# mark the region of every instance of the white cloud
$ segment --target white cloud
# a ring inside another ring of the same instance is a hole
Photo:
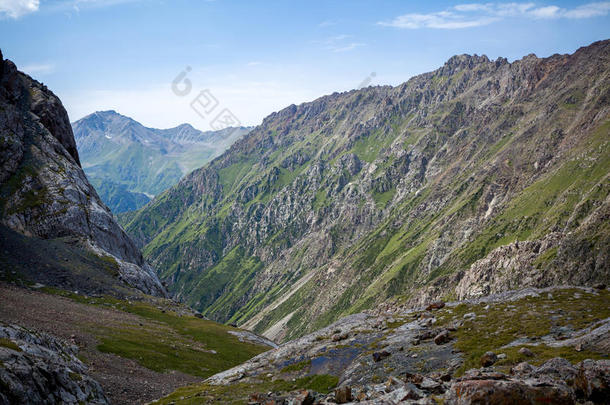
[[[34,77],[54,72],[55,68],[55,65],[51,63],[42,63],[38,64],[31,64],[25,65],[20,67],[20,70]]]
[[[449,29],[457,29],[475,27],[490,24],[497,19],[493,17],[471,17],[446,11],[427,14],[407,14],[400,16],[389,22],[380,22],[379,25],[389,26],[397,28],[415,29],[422,28]]]
[[[571,10],[567,10],[563,15],[567,18],[589,18],[594,17],[603,16],[607,15],[610,11],[610,2],[597,2],[583,5],[575,8]]]
[[[39,9],[39,0],[0,0],[0,16],[5,17],[7,16],[15,19],[20,17],[26,14],[34,12]]]
[[[326,39],[321,41],[313,41],[311,42],[323,45],[324,49],[334,52],[346,52],[367,45],[361,42],[349,41],[353,35],[341,34]]]
[[[357,48],[365,45],[364,43],[352,42],[343,46],[339,46],[332,48],[333,53],[334,52],[346,52]]]
[[[527,11],[529,15],[535,18],[556,18],[561,17],[562,9],[556,6],[544,6]]]
[[[327,20],[320,22],[318,25],[318,27],[326,27],[333,26],[337,24],[337,21],[333,20]]]
[[[488,10],[491,8],[490,4],[469,3],[471,4],[464,4],[455,6],[454,9],[458,11],[463,11],[467,12],[472,11],[479,11]]]
[[[399,16],[392,20],[379,22],[379,25],[405,29],[418,29],[422,28],[443,29],[459,29],[476,27],[490,24],[497,21],[508,18],[551,19],[563,18],[578,19],[605,16],[610,13],[610,1],[604,2],[594,2],[571,8],[564,8],[554,5],[538,5],[532,2],[522,3],[513,2],[509,3],[478,3],[462,4],[444,10],[424,14],[412,13]]]
[[[514,17],[521,16],[527,13],[528,11],[536,6],[535,3],[511,3],[489,4],[489,12],[499,16],[506,17]]]

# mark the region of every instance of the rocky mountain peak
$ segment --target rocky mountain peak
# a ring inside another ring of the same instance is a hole
[[[461,70],[468,69],[473,69],[477,65],[490,63],[490,61],[486,55],[482,55],[480,56],[476,54],[472,55],[464,54],[456,55],[447,60],[444,65],[440,70],[440,74],[447,76],[453,75]]]
[[[608,70],[610,55],[605,43],[569,55],[522,59],[509,64],[503,57],[492,62],[485,56],[457,55],[435,71],[417,76],[396,87],[373,87],[325,96],[269,115],[261,125],[204,168],[196,171],[134,216],[126,227],[147,246],[146,251],[176,294],[215,320],[231,320],[277,339],[293,338],[344,315],[389,299],[420,300],[437,298],[454,291],[462,280],[470,287],[459,294],[467,296],[523,286],[542,286],[564,282],[578,285],[607,281],[608,256],[603,252],[609,236],[602,226],[609,204],[603,176],[607,173]],[[592,232],[601,236],[593,242],[585,236]],[[243,308],[264,308],[254,313]],[[148,226],[156,219],[158,227]]]
[[[2,59],[2,68],[0,74],[0,87],[4,97],[10,98],[16,103],[24,103],[29,104],[29,109],[37,116],[41,123],[59,142],[65,149],[73,160],[80,166],[80,161],[74,138],[68,117],[65,109],[55,94],[50,91],[46,86],[39,82],[30,78],[18,71],[16,67],[11,61]],[[29,90],[26,92],[20,83],[29,82]]]
[[[110,211],[100,200],[81,168],[76,144],[68,116],[60,100],[45,86],[18,70],[12,62],[5,60],[0,78],[0,174],[0,209],[2,225],[31,238],[50,239],[69,237],[76,238],[85,250],[116,263],[119,279],[126,284],[151,294],[165,295],[165,291],[152,268],[144,260],[137,246],[115,221]]]

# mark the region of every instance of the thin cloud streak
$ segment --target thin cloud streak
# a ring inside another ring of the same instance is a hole
[[[332,51],[337,53],[350,51],[359,47],[365,46],[365,44],[363,43],[353,42],[343,46],[341,46],[335,47],[331,49]]]
[[[323,28],[324,27],[328,27],[332,26],[337,25],[337,21],[333,20],[326,20],[319,23],[318,26],[319,27]]]
[[[43,10],[54,12],[74,12],[79,13],[82,9],[93,8],[100,8],[135,2],[145,1],[147,0],[63,0],[51,3],[45,2],[41,5],[40,0],[0,0],[0,19],[5,18],[18,19],[24,15],[34,13]]]
[[[40,4],[39,0],[0,0],[0,18],[4,18],[8,17],[13,19],[17,19],[24,15],[38,11]]]
[[[475,3],[458,5],[441,11],[423,14],[415,13],[404,14],[389,21],[378,22],[379,25],[403,29],[419,29],[423,28],[438,29],[460,29],[477,27],[487,25],[508,18],[551,19],[565,18],[570,19],[580,19],[607,16],[610,12],[610,2],[594,2],[571,8],[564,8],[554,5],[544,5],[538,6],[534,3]]]
[[[350,51],[355,49],[366,45],[365,43],[353,41],[347,41],[352,39],[352,35],[345,34],[341,34],[326,39],[321,41],[313,41],[313,43],[317,43],[323,45],[323,49],[333,52],[337,53]]]
[[[32,76],[37,75],[41,75],[53,73],[55,70],[55,65],[51,63],[41,63],[39,64],[29,64],[23,66],[19,69]]]

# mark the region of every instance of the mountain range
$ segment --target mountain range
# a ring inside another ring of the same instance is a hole
[[[0,54],[0,404],[76,404],[140,403],[154,400],[182,386],[234,366],[276,345],[251,333],[203,319],[202,315],[170,300],[154,269],[143,257],[139,248],[117,223],[88,180],[81,166],[81,160],[66,111],[58,97],[44,85],[18,70],[14,63],[3,58]]]
[[[451,404],[506,403],[605,404],[610,394],[610,293],[606,287],[610,279],[610,41],[600,41],[571,54],[539,58],[532,54],[513,62],[474,55],[455,55],[436,71],[417,76],[397,87],[372,87],[328,96],[272,114],[207,165],[193,171],[141,209],[113,216],[87,178],[66,111],[56,95],[0,55],[0,391],[0,404],[30,403],[97,404],[119,403],[200,404],[320,404],[358,402],[372,404]],[[115,113],[102,113],[133,128],[117,139],[101,129],[96,134],[125,145],[153,143],[160,154],[198,142],[198,134],[188,127],[171,135],[143,133],[139,125]]]
[[[223,152],[234,142],[248,132],[249,128],[228,128],[218,131],[199,131],[187,123],[168,129],[156,129],[146,127],[132,119],[112,111],[98,111],[72,123],[75,140],[85,173],[96,189],[102,200],[114,213],[118,213],[138,209],[147,203],[151,198],[174,185],[186,174],[202,165]]]
[[[435,299],[463,299],[524,287],[541,287],[567,283],[581,285],[610,281],[609,175],[610,167],[610,41],[601,41],[569,54],[539,58],[532,54],[514,62],[474,55],[457,55],[433,72],[422,74],[396,87],[380,86],[329,95],[298,106],[292,105],[265,118],[262,123],[203,168],[195,170],[135,214],[122,219],[126,230],[138,242],[174,295],[216,321],[236,323],[281,342],[321,328],[344,316],[388,302],[417,305]]]
[[[153,268],[146,262],[137,246],[115,221],[112,214],[99,198],[82,170],[79,156],[66,111],[60,101],[47,87],[18,71],[12,62],[3,60],[1,74],[0,121],[2,138],[0,153],[0,201],[2,245],[1,260],[4,264],[3,273],[11,271],[30,279],[52,285],[93,291],[118,293],[128,287],[153,295],[162,296],[167,295]],[[68,263],[74,264],[69,272],[65,268]]]

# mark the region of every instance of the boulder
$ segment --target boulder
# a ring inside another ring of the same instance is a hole
[[[440,345],[444,344],[450,341],[452,339],[448,330],[444,330],[438,334],[434,337],[434,340],[435,344]]]
[[[445,307],[445,302],[441,301],[437,301],[428,305],[426,308],[427,311],[441,309]]]
[[[0,338],[2,343],[0,347],[0,404],[51,404],[60,403],[74,405],[82,403],[103,405],[108,403],[102,388],[98,382],[89,377],[87,367],[78,359],[75,347],[68,345],[47,333],[37,333],[15,326],[0,326]]]
[[[562,405],[569,405],[575,403],[572,393],[567,386],[560,384],[553,384],[531,385],[522,381],[514,380],[484,380],[468,380],[460,381],[452,385],[447,395],[444,404],[452,405],[487,404],[502,405],[525,404],[537,404],[542,403]]]
[[[567,360],[562,358],[554,358],[549,360],[537,368],[532,367],[532,370],[527,374],[530,376],[536,378],[546,378],[564,382],[569,386],[573,386],[579,370]]]
[[[575,380],[576,395],[594,403],[608,403],[610,396],[610,360],[585,360],[578,365],[578,373]]]
[[[378,362],[390,356],[392,354],[388,352],[384,350],[385,351],[375,352],[372,354],[374,362]]]
[[[533,357],[535,356],[533,352],[528,348],[527,347],[523,347],[519,349],[518,353],[519,353],[525,356],[529,357]]]
[[[352,401],[352,395],[351,388],[348,386],[343,386],[345,387],[340,387],[335,390],[335,402],[339,404],[342,404],[347,403]]]
[[[483,367],[487,367],[491,366],[497,362],[498,358],[496,354],[494,352],[488,351],[481,357],[480,362],[481,366]]]
[[[510,373],[515,375],[522,376],[529,376],[535,369],[536,368],[526,362],[523,362],[518,364],[511,368]]]

